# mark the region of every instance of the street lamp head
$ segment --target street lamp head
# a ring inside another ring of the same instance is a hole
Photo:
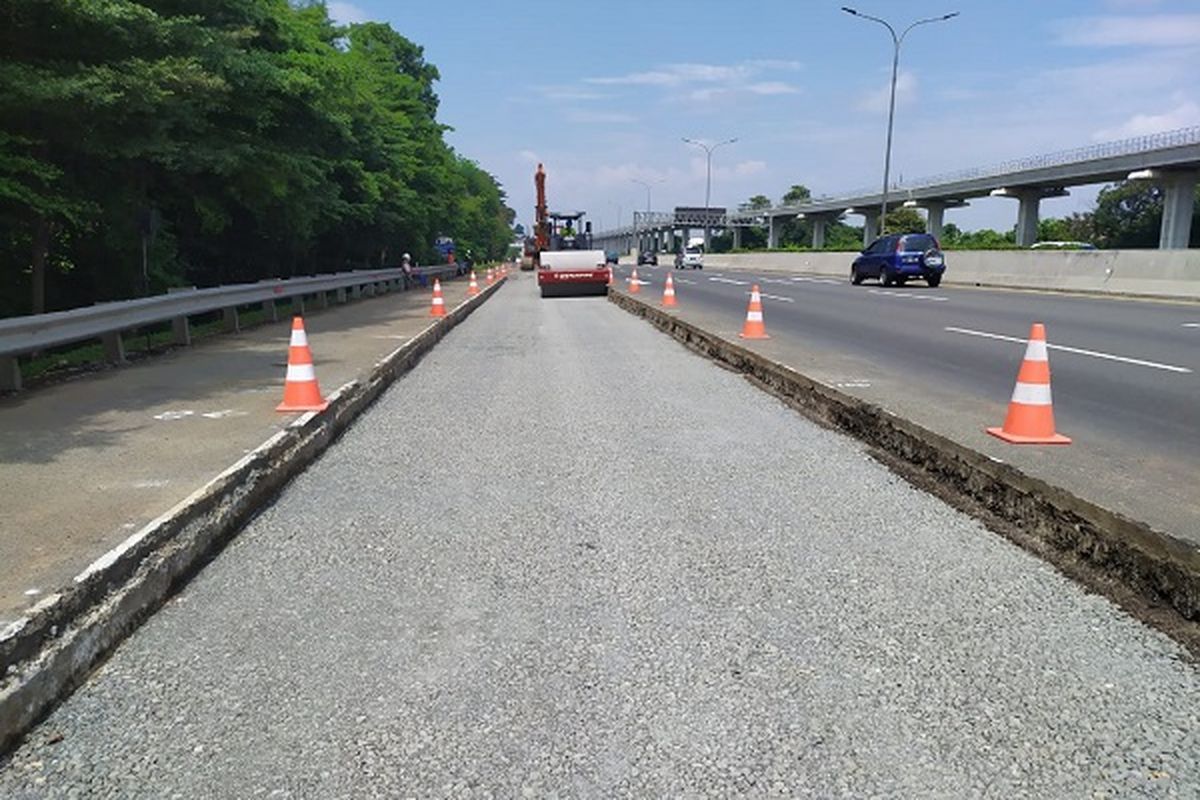
[[[960,15],[960,12],[956,11],[945,15],[940,18],[942,20],[948,20],[952,18]]]
[[[853,8],[842,6],[841,10],[852,15],[858,16],[858,12]]]

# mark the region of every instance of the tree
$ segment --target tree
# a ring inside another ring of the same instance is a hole
[[[770,199],[764,195],[758,194],[748,199],[746,202],[739,205],[739,210],[746,211],[764,210],[771,207],[771,203]]]
[[[784,247],[808,247],[811,243],[811,223],[789,217],[783,220],[779,234],[780,244]],[[792,206],[802,204],[811,199],[811,192],[807,187],[801,184],[793,184],[781,199],[781,204],[785,206]]]
[[[437,122],[436,67],[425,61],[422,48],[383,23],[336,26],[322,3],[255,0],[32,0],[3,6],[0,30],[0,315],[41,311],[154,291],[179,283],[206,285],[387,263],[401,252],[427,253],[437,232],[448,231],[480,256],[499,257],[511,240],[514,215],[496,181],[445,143],[446,127]]]
[[[913,208],[901,206],[889,211],[886,218],[886,230],[890,233],[917,233],[924,232],[926,227],[925,221],[921,214]]]
[[[806,186],[799,184],[793,184],[790,188],[782,197],[782,205],[797,205],[811,200],[811,192]]]

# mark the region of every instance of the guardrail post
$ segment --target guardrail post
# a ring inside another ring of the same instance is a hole
[[[126,360],[122,337],[119,331],[103,335],[102,340],[104,348],[106,361],[112,364],[123,364]]]
[[[22,380],[19,363],[16,356],[0,356],[0,391],[20,391],[22,388]]]
[[[238,332],[240,329],[237,307],[223,308],[223,327],[228,332]]]
[[[277,322],[279,319],[278,310],[274,299],[263,301],[262,306],[265,321],[270,322]]]
[[[358,300],[362,298],[363,294],[363,287],[360,285],[355,285],[350,288],[350,295],[351,299]]]
[[[322,309],[325,309],[329,307],[328,292],[324,291],[319,291],[316,296],[317,306]]]
[[[187,346],[191,344],[190,326],[188,318],[185,315],[172,319],[173,342],[177,345]]]
[[[343,304],[347,302],[347,290],[343,287],[337,289],[335,293],[335,302],[339,304]]]
[[[363,291],[366,297],[374,297],[376,293],[376,287],[374,283],[368,283],[363,286]]]

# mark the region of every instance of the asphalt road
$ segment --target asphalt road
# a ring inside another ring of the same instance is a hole
[[[0,797],[30,797],[757,796],[1046,797],[1191,796],[1200,789],[1200,674],[1177,646],[960,514],[894,477],[851,440],[811,424],[734,374],[704,361],[602,299],[541,300],[523,275],[451,334],[43,724],[0,767]]]
[[[760,283],[770,345],[783,362],[800,362],[808,355],[824,361],[816,366],[845,383],[844,388],[950,434],[976,448],[1035,471],[1097,501],[1180,536],[1200,541],[1200,306],[1013,291],[927,287],[920,283],[887,289],[868,282],[858,287],[834,278],[706,269],[674,271],[681,314],[695,313],[734,334],[741,327],[751,283]],[[1046,323],[1053,377],[1054,410],[1059,430],[1075,439],[1070,448],[1021,448],[1000,443],[983,434],[983,426],[1002,424],[1032,322]],[[652,302],[659,297],[668,267],[638,271]],[[631,267],[622,264],[617,273],[627,278]]]

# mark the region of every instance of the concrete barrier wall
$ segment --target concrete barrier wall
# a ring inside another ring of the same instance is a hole
[[[945,282],[952,284],[1079,291],[1120,295],[1160,297],[1200,300],[1200,250],[1056,251],[948,251]],[[731,254],[711,254],[706,257],[706,266],[725,269],[767,270],[815,274],[848,278],[850,265],[858,253],[846,252],[762,252]]]

